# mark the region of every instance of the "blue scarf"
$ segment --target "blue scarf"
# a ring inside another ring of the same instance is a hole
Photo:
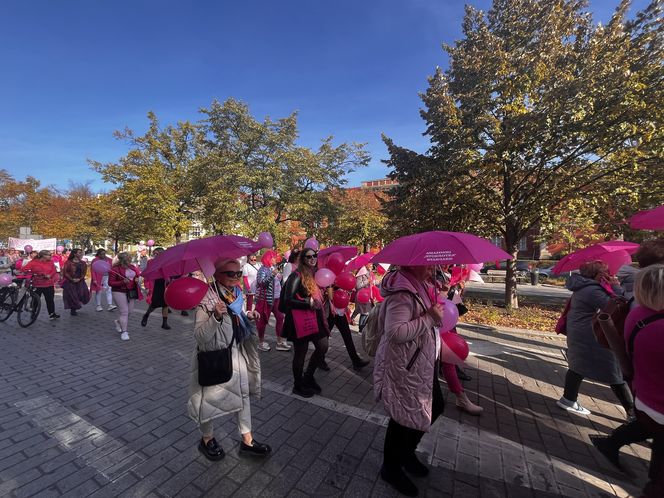
[[[236,286],[232,290],[232,297],[227,289],[222,286],[218,286],[218,292],[226,304],[232,319],[233,327],[237,342],[242,343],[252,335],[251,323],[243,310],[244,301],[244,297],[240,288]]]

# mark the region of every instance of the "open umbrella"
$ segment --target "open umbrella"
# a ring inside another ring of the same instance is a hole
[[[363,254],[356,257],[349,262],[346,269],[350,271],[357,270],[365,266],[370,263],[374,255],[375,254],[367,252]]]
[[[469,233],[438,231],[430,231],[399,238],[389,244],[371,259],[373,263],[389,263],[408,266],[438,265],[477,263],[496,260],[512,259],[511,255],[496,246],[489,241]]]
[[[627,264],[631,261],[630,255],[637,251],[639,244],[622,241],[609,241],[596,244],[577,251],[566,256],[562,259],[552,268],[551,273],[558,274],[578,269],[586,262],[598,260],[605,261],[609,266],[609,270],[616,269],[610,273],[615,273],[620,266]],[[619,253],[614,255],[611,253]]]
[[[156,258],[149,262],[143,277],[149,279],[165,278],[182,275],[201,270],[206,276],[210,276],[214,271],[214,264],[218,259],[229,258],[236,258],[257,252],[261,249],[261,244],[244,237],[232,235],[223,236],[219,235],[195,240],[180,244],[166,250]]]
[[[326,266],[327,259],[331,254],[336,253],[340,253],[344,261],[348,261],[357,255],[358,250],[356,246],[349,246],[338,245],[325,248],[318,251],[318,264],[319,268],[325,268]]]
[[[634,229],[653,230],[664,230],[664,205],[652,209],[640,212],[631,217],[630,222],[630,227]]]

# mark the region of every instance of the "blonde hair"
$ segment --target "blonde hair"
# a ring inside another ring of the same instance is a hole
[[[605,262],[597,260],[598,261],[593,261],[582,264],[579,269],[581,276],[592,279],[596,278],[599,273],[608,273],[608,266]]]
[[[655,264],[641,270],[637,275],[634,288],[634,295],[637,302],[641,305],[656,311],[664,310],[664,264]]]
[[[127,266],[131,265],[131,255],[127,252],[124,252],[124,251],[117,254],[117,261],[119,265],[123,266]]]

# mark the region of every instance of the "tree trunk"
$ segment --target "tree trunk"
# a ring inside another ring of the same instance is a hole
[[[516,263],[518,252],[518,240],[513,236],[508,235],[505,240],[506,246],[506,250],[512,257],[512,259],[506,262],[505,298],[505,305],[506,309],[514,309],[518,308],[517,282],[516,271]]]
[[[175,235],[175,239],[176,245],[181,243],[182,234],[178,232],[176,232]]]

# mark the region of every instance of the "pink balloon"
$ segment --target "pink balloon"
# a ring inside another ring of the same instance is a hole
[[[111,269],[111,265],[108,261],[102,260],[96,260],[91,264],[92,270],[93,272],[103,274],[103,275],[108,274]]]
[[[335,280],[335,284],[342,289],[347,290],[345,291],[350,291],[354,289],[356,284],[356,280],[354,276],[349,272],[342,272],[337,275]]]
[[[330,255],[327,259],[326,263],[326,267],[333,271],[336,275],[340,274],[343,270],[345,266],[345,262],[343,257],[340,253],[336,252]]]
[[[64,250],[64,246],[60,245],[56,247],[56,250],[58,253],[62,253]]]
[[[170,283],[167,287],[164,296],[166,303],[172,308],[179,310],[188,310],[198,305],[205,295],[208,289],[208,285],[204,282],[198,279],[191,277],[182,277]]]
[[[440,330],[445,332],[453,329],[456,325],[458,321],[459,316],[458,309],[455,303],[445,298],[441,303],[443,307],[443,315],[442,324]]]
[[[371,290],[367,287],[365,287],[358,290],[356,295],[356,299],[358,303],[363,304],[368,304],[371,298]]]
[[[12,282],[12,278],[11,274],[5,273],[4,274],[0,274],[0,287],[5,287],[11,284]]]
[[[334,292],[333,297],[333,304],[336,308],[341,309],[345,309],[348,305],[350,301],[350,297],[349,293],[343,290],[339,289]]]
[[[155,245],[155,241],[151,239],[147,241],[146,244],[149,247],[151,247]]]
[[[271,248],[274,244],[273,238],[269,232],[261,232],[257,238],[257,242],[264,248]]]
[[[318,286],[324,288],[330,286],[334,283],[336,277],[334,273],[330,270],[326,268],[322,268],[317,271],[315,275],[315,280]]]
[[[457,365],[461,365],[468,356],[469,352],[469,348],[467,342],[458,334],[451,332],[440,332],[441,342],[441,357],[443,362]]]
[[[480,272],[484,265],[483,263],[474,263],[470,264],[467,264],[466,267],[467,268],[476,272]]]
[[[25,253],[29,253],[32,252],[33,248],[31,245],[25,245],[24,247],[24,251]]]
[[[319,244],[315,237],[313,237],[306,240],[304,246],[305,249],[311,249],[315,251],[319,251]]]

